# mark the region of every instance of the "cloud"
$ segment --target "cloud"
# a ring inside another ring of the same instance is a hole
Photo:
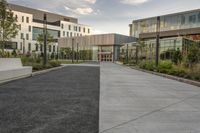
[[[86,15],[95,14],[96,16],[96,11],[95,13],[93,9],[89,7],[83,8],[79,8],[73,9],[69,7],[65,6],[64,5],[65,10],[69,11],[76,14],[82,15]]]
[[[149,1],[150,0],[121,0],[120,2],[124,4],[135,5],[137,5],[145,3]]]
[[[93,13],[93,9],[91,8],[78,8],[74,11],[77,13],[83,15],[88,15],[92,13]]]
[[[95,11],[92,7],[96,2],[96,0],[74,0],[72,1],[68,1],[70,2],[66,5],[68,6],[64,6],[65,10],[69,11],[73,14],[80,15],[88,15],[93,14],[95,15],[99,13],[99,10]]]
[[[83,0],[89,3],[94,4],[96,3],[96,0]]]

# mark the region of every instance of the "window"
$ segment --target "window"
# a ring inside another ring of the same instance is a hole
[[[67,37],[69,37],[69,32],[67,32]]]
[[[35,50],[38,51],[38,44],[35,44]]]
[[[185,16],[183,14],[181,17],[181,23],[182,25],[185,24]]]
[[[22,50],[22,45],[23,45],[21,41],[20,43],[20,50]]]
[[[21,24],[18,25],[19,30],[21,30]]]
[[[70,34],[70,37],[72,37],[72,31]]]
[[[198,22],[200,22],[200,11],[198,14]]]
[[[21,33],[21,39],[24,39],[24,35],[25,34]]]
[[[85,33],[85,28],[83,28],[83,32]]]
[[[77,26],[74,26],[74,31],[77,31]]]
[[[68,29],[71,30],[71,25],[70,26],[69,24]]]
[[[26,17],[26,22],[29,23],[29,17]]]
[[[26,40],[29,40],[29,34],[26,34]]]
[[[79,27],[79,32],[81,32],[81,27]]]
[[[29,27],[29,32],[31,32],[31,28],[32,29],[30,25]]]
[[[55,46],[53,46],[53,52],[55,52]]]
[[[43,34],[43,28],[32,27],[32,40],[37,40],[38,36],[41,34]],[[55,30],[47,29],[47,31],[52,37],[53,35],[54,40],[55,39],[60,37],[60,31]],[[61,34],[62,36],[62,33]]]
[[[29,43],[28,46],[28,51],[31,51],[31,43]]]
[[[49,45],[49,52],[53,51],[51,49],[51,45]]]
[[[64,25],[62,23],[61,26],[62,30],[64,27]]]
[[[190,16],[189,17],[189,22],[191,23],[195,23],[196,21],[196,15],[192,15]]]
[[[22,16],[22,22],[24,22],[24,16]]]
[[[90,29],[88,29],[88,33],[90,33]]]
[[[43,50],[43,46],[44,45],[40,44],[40,49],[41,53]]]
[[[65,36],[65,31],[63,31],[63,36]]]

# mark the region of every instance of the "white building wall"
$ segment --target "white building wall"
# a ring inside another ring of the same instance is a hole
[[[15,42],[17,42],[17,51],[21,53],[23,53],[23,44],[25,47],[25,53],[29,52],[29,44],[31,47],[31,53],[33,52],[40,53],[40,46],[36,52],[36,47],[37,41],[32,39],[33,33],[33,27],[42,28],[45,26],[41,23],[33,22],[33,15],[31,14],[15,11],[13,11],[15,17],[16,15],[17,17],[17,24],[18,24],[20,28],[17,36],[10,41]],[[60,24],[60,26],[47,25],[47,27],[48,29],[60,31],[60,37],[68,37],[81,36],[90,35],[91,33],[91,27],[85,25],[73,23],[65,21],[61,21]],[[53,53],[53,48],[55,45],[55,52],[57,52],[58,47],[58,43],[53,43],[51,47],[52,50],[51,50]],[[71,26],[71,29],[69,29],[69,26]],[[77,28],[77,29],[75,28],[76,26]],[[80,31],[79,29],[80,26]],[[56,39],[58,39],[57,37]],[[24,38],[24,42],[23,40]]]

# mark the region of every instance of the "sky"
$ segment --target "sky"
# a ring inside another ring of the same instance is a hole
[[[200,9],[200,0],[8,0],[9,3],[11,3],[29,7],[47,11],[64,15],[78,18],[79,23],[88,25],[92,26],[94,34],[109,33],[117,33],[127,35],[129,34],[129,24],[134,20],[149,17],[167,14],[196,9]]]

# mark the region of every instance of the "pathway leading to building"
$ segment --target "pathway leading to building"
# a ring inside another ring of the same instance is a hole
[[[110,63],[101,63],[100,92],[100,133],[200,133],[200,88],[190,85],[172,80],[157,76],[131,69],[127,67],[122,66]]]
[[[69,66],[58,70],[54,71],[44,74],[32,77],[11,82],[0,86],[0,133],[98,133],[99,125],[99,86],[100,76],[99,67],[79,66]]]

